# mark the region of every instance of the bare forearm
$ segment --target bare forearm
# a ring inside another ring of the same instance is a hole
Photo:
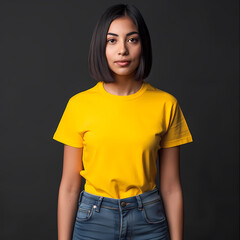
[[[166,193],[162,193],[162,196],[166,212],[167,219],[168,219],[170,235],[171,236],[171,240],[183,240],[183,197],[181,188],[178,190]]]
[[[58,240],[71,240],[73,228],[74,223],[77,209],[77,204],[80,190],[77,192],[69,191],[62,186],[60,185],[59,191],[58,202]]]

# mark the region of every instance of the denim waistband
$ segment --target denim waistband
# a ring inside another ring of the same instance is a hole
[[[119,210],[117,209],[129,209],[137,207],[141,210],[142,210],[143,206],[156,201],[160,201],[161,199],[161,195],[159,194],[159,190],[156,186],[154,189],[135,196],[126,198],[118,199],[105,197],[96,195],[89,193],[84,190],[81,191],[79,199],[79,203],[82,202],[86,204],[93,204],[93,209],[94,207],[95,211],[99,212],[101,207],[102,207]]]

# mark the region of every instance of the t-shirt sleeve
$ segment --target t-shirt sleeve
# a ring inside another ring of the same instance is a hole
[[[177,99],[172,105],[169,112],[168,116],[168,124],[167,130],[164,135],[163,135],[160,143],[160,147],[163,148],[167,148],[176,146],[188,143],[193,141],[192,136],[189,129],[181,109],[177,101]]]
[[[54,134],[53,139],[62,143],[70,146],[79,148],[83,147],[83,137],[80,132],[77,131],[77,124],[76,126],[77,118],[77,109],[72,99],[73,98],[70,98],[65,109],[57,128]]]

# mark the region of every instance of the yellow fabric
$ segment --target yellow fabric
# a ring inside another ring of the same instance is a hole
[[[125,96],[120,96],[109,93],[104,89],[103,82],[99,82],[93,87],[77,94],[70,98],[54,135],[53,139],[70,146],[79,148],[83,147],[83,165],[84,169],[79,174],[86,179],[85,191],[93,194],[117,199],[131,197],[153,189],[156,187],[155,181],[157,173],[157,153],[160,148],[167,148],[187,143],[192,141],[192,137],[180,107],[175,97],[168,93],[152,86],[149,82],[144,81],[140,90],[133,94]]]

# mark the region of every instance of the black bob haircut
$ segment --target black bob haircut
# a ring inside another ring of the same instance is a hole
[[[111,23],[114,20],[121,17],[126,16],[130,17],[138,28],[140,38],[141,46],[141,55],[139,65],[136,70],[134,79],[137,81],[140,81],[148,77],[151,69],[152,63],[152,52],[151,41],[148,29],[142,16],[140,12],[134,5],[124,4],[118,4],[110,7],[105,11],[97,23],[93,33],[89,51],[88,60],[88,65],[90,74],[94,79],[98,81],[111,82],[115,82],[115,80],[108,65],[105,52],[106,46],[106,39],[108,30]]]

